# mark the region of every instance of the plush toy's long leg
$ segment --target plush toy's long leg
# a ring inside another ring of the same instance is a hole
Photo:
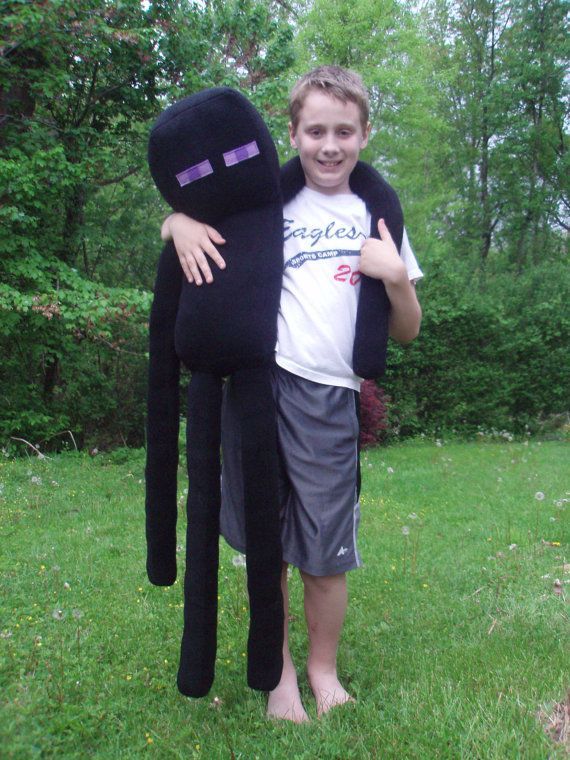
[[[283,662],[282,652],[283,640],[283,603],[280,584],[282,563],[279,517],[276,415],[271,385],[270,366],[253,370],[240,370],[233,375],[233,383],[240,411],[241,429],[241,449],[245,505],[247,569],[250,606],[250,626],[248,642],[248,683],[251,688],[268,691],[276,687],[281,677]]]
[[[222,380],[215,376],[197,372],[192,375],[188,390],[187,437],[187,459],[189,482],[187,509],[188,516],[184,597],[184,629],[181,647],[181,656],[177,681],[179,690],[187,696],[204,697],[211,687],[214,677],[216,648],[220,491],[220,455]]]

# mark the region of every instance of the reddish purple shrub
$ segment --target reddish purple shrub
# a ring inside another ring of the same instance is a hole
[[[361,386],[360,397],[360,443],[361,447],[371,446],[379,442],[388,428],[388,422],[387,403],[389,399],[382,389],[379,388],[373,380],[364,380]]]

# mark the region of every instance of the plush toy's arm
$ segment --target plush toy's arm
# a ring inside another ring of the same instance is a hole
[[[173,244],[169,242],[164,248],[159,262],[150,321],[150,353],[147,416],[146,509],[147,567],[148,579],[155,585],[171,585],[176,580],[176,539],[179,406],[179,360],[176,354],[174,343],[175,326],[182,279],[182,271]]]

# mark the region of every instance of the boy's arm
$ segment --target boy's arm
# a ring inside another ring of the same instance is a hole
[[[422,315],[421,308],[416,295],[415,286],[410,282],[405,264],[400,257],[383,218],[378,221],[378,228],[381,240],[369,238],[362,243],[359,270],[366,275],[383,281],[391,306],[389,321],[389,335],[400,343],[408,343],[418,336]]]
[[[210,283],[214,280],[207,257],[211,258],[221,270],[225,268],[225,262],[215,246],[225,243],[225,239],[212,227],[191,218],[182,213],[173,213],[166,218],[161,229],[161,237],[163,241],[173,241],[182,269],[189,282],[193,282],[197,285],[201,285],[203,281]]]

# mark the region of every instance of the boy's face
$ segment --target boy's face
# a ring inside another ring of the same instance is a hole
[[[370,124],[363,130],[358,105],[350,101],[345,103],[327,94],[310,90],[299,113],[299,120],[297,126],[289,125],[291,145],[298,150],[307,186],[312,189],[325,194],[350,193],[349,177],[358,159],[360,151],[366,146],[370,129]]]

